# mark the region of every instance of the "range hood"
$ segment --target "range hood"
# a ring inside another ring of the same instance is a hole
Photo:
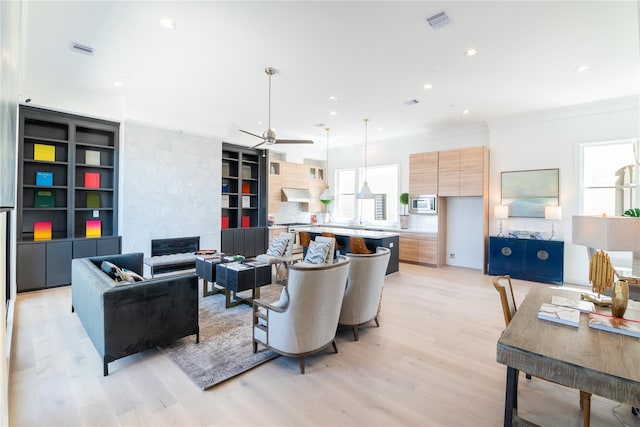
[[[313,197],[308,189],[292,188],[288,188],[284,187],[281,190],[281,200],[288,202],[294,202],[309,203]]]

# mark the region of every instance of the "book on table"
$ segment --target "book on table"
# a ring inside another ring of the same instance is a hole
[[[589,327],[593,328],[635,337],[640,337],[640,321],[630,319],[614,317],[614,316],[594,312],[589,314]]]
[[[578,309],[580,312],[587,313],[595,310],[595,306],[593,302],[576,299],[573,299],[560,296],[552,296],[551,304],[563,306]]]
[[[539,319],[550,321],[575,327],[579,327],[580,316],[580,312],[578,309],[547,303],[543,303],[540,308],[538,314]]]

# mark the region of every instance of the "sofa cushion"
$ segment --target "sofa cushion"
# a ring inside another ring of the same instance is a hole
[[[144,279],[143,277],[133,271],[125,269],[122,269],[117,275],[119,282],[118,284],[125,284],[139,282],[143,281]]]
[[[324,264],[330,247],[330,243],[324,242],[311,241],[308,248],[304,261],[311,264]]]

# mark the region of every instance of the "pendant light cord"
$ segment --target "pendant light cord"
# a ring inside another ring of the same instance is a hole
[[[369,118],[366,118],[362,120],[365,122],[365,159],[364,178],[364,182],[367,183],[367,130]]]

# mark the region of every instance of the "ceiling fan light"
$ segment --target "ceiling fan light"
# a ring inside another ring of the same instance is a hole
[[[372,199],[376,196],[372,193],[369,187],[367,182],[364,182],[364,183],[359,193],[357,193],[357,198],[360,199]]]

